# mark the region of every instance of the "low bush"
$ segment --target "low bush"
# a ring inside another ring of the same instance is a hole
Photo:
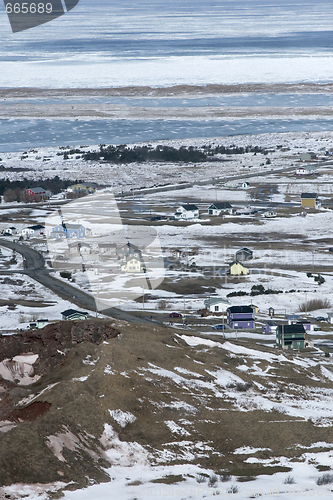
[[[298,309],[299,312],[307,312],[316,310],[321,309],[326,309],[331,307],[331,303],[329,299],[311,299],[301,304]]]
[[[320,486],[320,485],[324,485],[331,484],[333,483],[333,474],[327,473],[325,473],[317,479],[316,484]]]

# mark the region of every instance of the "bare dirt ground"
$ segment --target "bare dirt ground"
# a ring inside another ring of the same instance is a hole
[[[298,356],[298,361],[294,364],[295,354],[283,353],[284,361],[278,360],[275,349],[256,345],[255,341],[236,341],[232,344],[240,349],[248,347],[254,350],[251,355],[229,353],[230,342],[218,340],[225,348],[204,345],[191,348],[181,336],[183,332],[157,326],[133,326],[120,321],[110,323],[112,336],[115,329],[121,333],[114,339],[96,335],[109,329],[108,323],[97,321],[86,324],[74,323],[72,337],[68,336],[69,328],[61,336],[61,324],[47,327],[29,345],[29,352],[41,355],[34,372],[43,375],[36,383],[26,386],[7,381],[3,386],[2,399],[3,416],[13,424],[10,430],[0,433],[0,485],[19,483],[75,482],[70,487],[75,489],[86,485],[93,480],[98,482],[110,480],[106,468],[117,463],[117,451],[133,465],[138,459],[138,450],[145,450],[150,464],[181,464],[193,461],[216,471],[228,471],[243,477],[264,473],[270,474],[283,469],[274,466],[274,457],[282,455],[297,460],[312,443],[330,442],[331,433],[330,426],[317,424],[314,419],[304,417],[304,407],[317,405],[321,398],[329,398],[332,391],[330,381],[323,378],[319,367],[325,359],[317,354],[317,362],[311,350]],[[263,449],[253,452],[255,457],[271,464],[244,462],[248,455],[234,454],[235,449],[244,446]],[[13,351],[13,344],[3,346],[2,358],[25,353],[24,341]],[[111,425],[118,437],[107,444],[101,440],[105,423]],[[126,417],[127,421],[116,420],[119,414]],[[247,371],[238,370],[246,363]],[[85,329],[86,334],[80,332],[79,325]],[[294,406],[301,408],[296,416]],[[106,455],[109,449],[113,450],[113,455]],[[89,339],[89,331],[95,336]],[[43,349],[44,340],[48,347]]]

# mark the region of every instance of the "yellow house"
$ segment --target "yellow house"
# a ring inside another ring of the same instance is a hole
[[[246,267],[241,263],[237,261],[233,261],[233,262],[229,264],[229,274],[232,275],[245,275],[249,274],[249,268]]]
[[[124,272],[140,272],[144,270],[144,269],[140,260],[134,257],[130,258],[125,262],[125,263],[121,265],[121,271]]]
[[[78,183],[80,184],[71,185],[69,189],[74,193],[82,193],[91,194],[95,192],[96,190],[95,186],[93,184],[87,183]]]
[[[302,207],[310,208],[314,208],[316,207],[317,197],[317,193],[302,193],[301,196],[301,203]]]

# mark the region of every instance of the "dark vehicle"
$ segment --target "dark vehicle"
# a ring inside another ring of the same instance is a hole
[[[219,324],[214,326],[213,325],[213,330],[225,330],[226,328],[227,327],[223,324]]]
[[[319,322],[323,321],[327,321],[327,318],[320,316],[316,317],[315,320]]]
[[[181,313],[173,312],[169,314],[169,317],[174,318],[182,318],[182,314]]]
[[[333,253],[333,247],[329,247],[328,251]]]

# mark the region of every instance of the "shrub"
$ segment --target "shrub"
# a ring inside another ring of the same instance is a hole
[[[320,486],[320,485],[324,485],[331,484],[333,483],[333,474],[325,473],[317,479],[316,484]]]
[[[62,271],[61,273],[60,271],[60,276],[63,278],[70,280],[71,280],[72,276],[72,274],[70,272],[66,271]]]
[[[220,475],[220,478],[221,482],[227,482],[231,480],[231,475],[227,474],[228,473],[224,473]]]
[[[238,491],[238,487],[237,485],[233,485],[228,489],[227,493],[228,491],[228,494],[233,493],[231,494],[236,494]]]
[[[295,481],[293,477],[289,476],[285,479],[284,484],[295,484]]]
[[[197,483],[201,484],[205,482],[206,482],[207,478],[204,474],[198,474],[196,477],[196,479]]]
[[[247,292],[243,291],[240,291],[236,292],[232,292],[228,294],[227,293],[227,297],[239,296],[243,296],[250,295]]]
[[[214,474],[212,474],[209,479],[208,484],[209,487],[212,488],[216,487],[218,481],[218,477]]]
[[[236,383],[236,385],[235,387],[238,392],[245,392],[251,388],[252,386],[252,384],[250,383]]]
[[[331,307],[331,303],[329,299],[311,299],[301,304],[298,309],[299,312],[304,312],[313,311],[319,309],[326,309]]]

